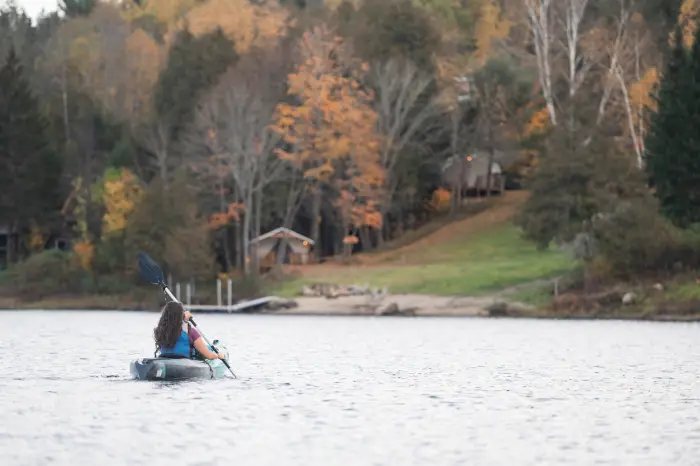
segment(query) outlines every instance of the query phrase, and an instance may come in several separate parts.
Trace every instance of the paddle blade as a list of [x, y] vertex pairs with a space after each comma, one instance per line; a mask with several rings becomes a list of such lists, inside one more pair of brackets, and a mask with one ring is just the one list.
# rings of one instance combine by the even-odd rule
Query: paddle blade
[[138, 257], [138, 268], [141, 275], [148, 282], [155, 285], [161, 285], [164, 281], [163, 273], [159, 266], [145, 253], [141, 252]]

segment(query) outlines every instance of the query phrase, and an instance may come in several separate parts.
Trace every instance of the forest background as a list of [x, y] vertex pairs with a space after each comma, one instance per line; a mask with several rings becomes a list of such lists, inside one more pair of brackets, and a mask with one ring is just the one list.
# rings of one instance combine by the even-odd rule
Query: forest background
[[[692, 0], [394, 0], [334, 1], [164, 0], [63, 0], [60, 10], [33, 21], [11, 2], [0, 9], [0, 225], [3, 229], [1, 285], [4, 293], [31, 298], [61, 294], [117, 294], [130, 292], [138, 282], [133, 269], [137, 251], [148, 251], [171, 275], [182, 281], [211, 281], [218, 273], [238, 277], [237, 289], [259, 293], [260, 265], [250, 240], [278, 226], [293, 229], [314, 240], [314, 261], [353, 261], [349, 253], [387, 251], [417, 231], [492, 209], [499, 199], [464, 204], [462, 184], [446, 181], [445, 171], [478, 150], [503, 166], [508, 188], [527, 191], [515, 214], [516, 248], [529, 251], [520, 267], [538, 268], [536, 254], [565, 250], [570, 258], [530, 279], [567, 269], [587, 291], [607, 282], [692, 273], [700, 261], [700, 170], [695, 131], [700, 123], [700, 94], [690, 83], [700, 67], [695, 22], [698, 5]], [[470, 289], [457, 275], [450, 292]]]

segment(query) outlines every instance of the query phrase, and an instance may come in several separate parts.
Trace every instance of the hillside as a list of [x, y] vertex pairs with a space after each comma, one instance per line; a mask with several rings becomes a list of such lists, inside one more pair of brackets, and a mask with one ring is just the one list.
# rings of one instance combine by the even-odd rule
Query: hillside
[[507, 192], [504, 197], [493, 201], [494, 205], [486, 210], [464, 219], [446, 225], [412, 243], [396, 249], [379, 253], [359, 255], [357, 263], [352, 265], [329, 263], [299, 267], [287, 270], [299, 277], [283, 285], [276, 293], [287, 295], [296, 295], [304, 284], [319, 282], [341, 284], [366, 284], [376, 287], [388, 287], [391, 292], [399, 293], [404, 292], [449, 295], [468, 295], [485, 293], [559, 274], [572, 268], [574, 264], [568, 256], [556, 251], [537, 251], [534, 245], [522, 239], [519, 232], [511, 220], [527, 197], [527, 192]]

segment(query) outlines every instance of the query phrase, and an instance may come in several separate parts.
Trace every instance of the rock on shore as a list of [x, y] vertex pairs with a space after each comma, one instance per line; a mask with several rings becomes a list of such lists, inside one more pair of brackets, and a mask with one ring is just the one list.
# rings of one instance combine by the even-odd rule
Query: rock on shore
[[390, 294], [387, 289], [379, 290], [364, 286], [341, 287], [337, 285], [319, 284], [303, 287], [301, 296], [292, 301], [296, 304], [270, 305], [267, 310], [278, 314], [301, 315], [353, 315], [376, 316], [495, 316], [518, 315], [527, 310], [525, 305], [511, 303], [491, 297], [452, 297], [411, 294]]

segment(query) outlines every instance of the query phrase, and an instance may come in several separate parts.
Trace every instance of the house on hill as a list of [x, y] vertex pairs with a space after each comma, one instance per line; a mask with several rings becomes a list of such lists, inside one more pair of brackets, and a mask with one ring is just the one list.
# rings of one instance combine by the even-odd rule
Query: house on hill
[[[284, 257], [281, 263], [302, 265], [308, 263], [311, 248], [314, 244], [313, 240], [307, 237], [287, 228], [280, 227], [257, 237], [251, 240], [251, 244], [252, 254], [257, 255], [258, 261], [262, 268], [270, 268], [276, 265], [278, 255], [283, 253]], [[287, 246], [282, 248], [285, 241]]]
[[474, 151], [462, 156], [454, 156], [447, 159], [442, 167], [442, 181], [444, 185], [454, 191], [461, 191], [462, 195], [474, 194], [478, 196], [488, 192], [501, 194], [505, 189], [505, 180], [504, 165], [510, 163], [511, 155], [502, 151], [495, 151], [491, 168], [491, 178], [490, 186], [487, 186], [490, 154], [486, 151]]

